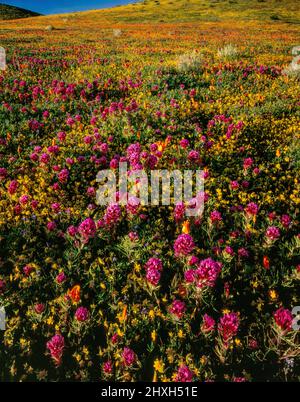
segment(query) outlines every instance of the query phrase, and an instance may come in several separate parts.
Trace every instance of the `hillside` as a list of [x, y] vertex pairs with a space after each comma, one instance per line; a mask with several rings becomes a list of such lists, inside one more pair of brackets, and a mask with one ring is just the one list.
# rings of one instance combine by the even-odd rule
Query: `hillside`
[[4, 4], [0, 4], [0, 20], [10, 20], [38, 16], [41, 14], [24, 9]]
[[[109, 9], [93, 10], [82, 12], [48, 16], [42, 16], [33, 20], [29, 19], [34, 26], [44, 26], [44, 24], [56, 24], [56, 28], [61, 28], [79, 23], [105, 23], [109, 24], [124, 23], [146, 23], [150, 22], [159, 23], [164, 22], [168, 23], [193, 22], [201, 21], [206, 22], [216, 22], [233, 21], [236, 23], [243, 21], [258, 21], [278, 23], [286, 23], [296, 25], [300, 24], [300, 10], [297, 4], [294, 0], [175, 0], [142, 0], [126, 5], [113, 7]], [[15, 12], [15, 18], [19, 18], [30, 15], [30, 12], [18, 9], [20, 13]], [[0, 7], [7, 7], [12, 15], [14, 7], [2, 6]], [[16, 22], [17, 25], [21, 24]]]
[[114, 21], [131, 22], [155, 21], [158, 22], [185, 22], [202, 20], [205, 21], [220, 21], [229, 19], [242, 20], [252, 20], [279, 21], [293, 23], [300, 23], [300, 16], [299, 5], [293, 0], [196, 0], [143, 0], [130, 5], [117, 7], [101, 11], [106, 16]]

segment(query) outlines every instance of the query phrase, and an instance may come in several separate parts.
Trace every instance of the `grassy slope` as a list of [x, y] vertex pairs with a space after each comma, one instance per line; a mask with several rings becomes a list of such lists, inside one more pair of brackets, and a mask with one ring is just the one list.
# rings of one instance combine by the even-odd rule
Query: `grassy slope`
[[251, 19], [262, 20], [280, 20], [288, 22], [300, 23], [300, 11], [298, 1], [290, 0], [145, 0], [132, 5], [116, 7], [109, 10], [103, 10], [102, 13], [116, 22], [117, 20], [124, 22], [160, 21], [181, 22], [202, 20], [209, 21], [219, 21], [229, 19], [234, 19], [247, 20]]
[[15, 19], [32, 17], [40, 15], [40, 14], [24, 9], [0, 3], [0, 20], [10, 20]]
[[[59, 16], [43, 16], [28, 20], [34, 27], [44, 27], [48, 24], [55, 24], [55, 27], [62, 28], [67, 26], [84, 22], [95, 23], [105, 23], [109, 24], [124, 23], [167, 22], [227, 21], [248, 21], [253, 20], [269, 22], [283, 22], [295, 25], [300, 24], [300, 10], [299, 6], [295, 0], [145, 0], [124, 6], [120, 6], [109, 9], [88, 11], [79, 13], [66, 14]], [[21, 25], [16, 20], [14, 28]]]

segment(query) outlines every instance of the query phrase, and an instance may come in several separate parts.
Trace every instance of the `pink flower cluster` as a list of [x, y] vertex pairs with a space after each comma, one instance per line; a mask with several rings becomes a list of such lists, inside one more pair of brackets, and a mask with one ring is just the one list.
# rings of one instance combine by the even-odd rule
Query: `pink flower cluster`
[[176, 318], [181, 319], [183, 316], [186, 310], [186, 306], [184, 302], [179, 300], [174, 300], [170, 308], [170, 313], [174, 315]]
[[222, 216], [220, 212], [216, 210], [212, 212], [211, 211], [210, 218], [211, 222], [214, 224], [216, 224], [222, 221]]
[[273, 314], [276, 324], [280, 327], [282, 331], [286, 331], [287, 332], [291, 330], [292, 326], [293, 316], [289, 309], [283, 309], [285, 308], [281, 307]]
[[174, 210], [174, 216], [176, 221], [179, 221], [183, 219], [185, 214], [185, 210], [186, 210], [185, 206], [183, 202], [179, 202], [181, 203], [177, 203]]
[[224, 314], [220, 321], [218, 325], [218, 330], [224, 341], [225, 343], [236, 335], [239, 327], [239, 319], [237, 314], [235, 313], [227, 313], [229, 314]]
[[174, 244], [174, 247], [175, 255], [179, 257], [180, 256], [184, 256], [188, 255], [194, 250], [195, 246], [195, 244], [193, 238], [188, 234], [183, 234], [179, 235]]
[[118, 204], [114, 203], [114, 204], [109, 205], [106, 210], [106, 212], [104, 216], [104, 221], [106, 225], [110, 226], [115, 224], [120, 220], [121, 214], [121, 208]]
[[201, 261], [197, 265], [197, 269], [190, 269], [185, 272], [185, 280], [189, 283], [193, 283], [199, 288], [208, 287], [212, 287], [214, 286], [222, 267], [221, 263], [215, 261], [211, 258], [208, 258]]
[[161, 277], [161, 273], [163, 266], [161, 260], [157, 258], [150, 258], [146, 264], [145, 263], [146, 273], [146, 278], [149, 283], [154, 286], [157, 286]]
[[61, 334], [57, 334], [52, 337], [50, 341], [48, 341], [46, 346], [50, 353], [52, 358], [57, 366], [61, 365], [61, 360], [63, 353], [63, 352], [65, 345], [64, 338]]
[[86, 321], [89, 317], [89, 312], [87, 308], [83, 307], [79, 307], [76, 311], [75, 313], [75, 317], [77, 321], [82, 322]]
[[103, 365], [103, 369], [104, 373], [108, 375], [112, 373], [113, 369], [113, 364], [111, 360], [106, 361]]
[[259, 208], [257, 204], [252, 202], [250, 203], [246, 206], [245, 211], [247, 214], [248, 215], [253, 215], [253, 216], [257, 215]]
[[216, 323], [214, 319], [210, 316], [208, 314], [204, 314], [203, 319], [203, 321], [201, 327], [201, 331], [204, 333], [209, 333], [213, 331], [214, 331]]
[[123, 364], [127, 367], [128, 367], [132, 366], [135, 362], [136, 360], [136, 356], [133, 350], [127, 347], [125, 347], [122, 353]]
[[179, 382], [190, 382], [192, 381], [194, 376], [194, 372], [193, 371], [189, 369], [189, 367], [185, 365], [181, 365], [178, 370], [177, 372], [176, 381]]
[[266, 236], [269, 240], [273, 241], [277, 240], [280, 236], [280, 232], [279, 228], [278, 228], [274, 226], [271, 226], [267, 228], [266, 232]]
[[88, 241], [89, 239], [94, 237], [96, 234], [96, 225], [93, 219], [92, 218], [88, 218], [81, 222], [78, 228], [78, 231], [79, 233], [82, 237], [84, 241]]

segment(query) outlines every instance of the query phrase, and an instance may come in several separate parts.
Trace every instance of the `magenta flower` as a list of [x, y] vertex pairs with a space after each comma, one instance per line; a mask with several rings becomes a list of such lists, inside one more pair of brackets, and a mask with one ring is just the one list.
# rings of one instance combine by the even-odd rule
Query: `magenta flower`
[[67, 230], [67, 233], [72, 237], [73, 237], [77, 234], [78, 230], [75, 226], [69, 226]]
[[190, 382], [192, 381], [194, 376], [194, 372], [193, 371], [189, 369], [189, 367], [185, 365], [181, 365], [178, 370], [176, 378], [177, 383], [178, 382]]
[[191, 256], [188, 261], [188, 265], [191, 266], [195, 265], [199, 262], [199, 258], [195, 256]]
[[69, 175], [69, 173], [68, 169], [62, 169], [60, 173], [58, 175], [58, 180], [62, 183], [66, 183], [68, 179]]
[[50, 222], [48, 222], [47, 225], [47, 230], [51, 232], [55, 230], [57, 226], [56, 223], [57, 222], [52, 221]]
[[212, 223], [217, 223], [222, 221], [222, 216], [220, 212], [215, 210], [216, 211], [211, 212], [210, 217]]
[[47, 342], [46, 346], [50, 353], [52, 358], [58, 367], [61, 363], [61, 359], [62, 357], [65, 344], [63, 335], [57, 334], [52, 337], [50, 341]]
[[235, 313], [227, 313], [229, 314], [224, 314], [220, 321], [218, 325], [218, 330], [223, 339], [225, 343], [229, 340], [236, 335], [239, 327], [239, 319], [237, 314]]
[[54, 212], [57, 213], [60, 211], [61, 207], [59, 203], [55, 203], [51, 204], [51, 207]]
[[132, 196], [128, 198], [128, 205], [127, 203], [126, 208], [127, 212], [133, 215], [136, 215], [138, 212], [140, 205], [140, 201], [137, 197], [133, 196]]
[[66, 137], [66, 133], [64, 132], [58, 132], [57, 137], [59, 140], [60, 141], [62, 142], [65, 141]]
[[177, 256], [184, 256], [188, 255], [194, 250], [195, 246], [195, 244], [193, 238], [188, 234], [182, 234], [180, 235], [179, 235], [174, 244], [174, 249], [176, 257]]
[[43, 164], [48, 164], [50, 160], [50, 155], [46, 153], [43, 153], [40, 157], [40, 162]]
[[112, 345], [113, 344], [117, 344], [119, 340], [119, 335], [116, 333], [114, 333], [111, 338]]
[[239, 184], [238, 181], [231, 181], [230, 185], [233, 190], [235, 190], [239, 188]]
[[179, 141], [181, 142], [179, 143], [181, 148], [186, 149], [189, 145], [189, 141], [187, 139], [183, 139]]
[[245, 211], [248, 215], [253, 215], [253, 216], [257, 215], [259, 208], [257, 204], [252, 202], [250, 203], [246, 206]]
[[170, 308], [170, 313], [173, 314], [176, 318], [181, 319], [184, 314], [186, 310], [186, 306], [184, 302], [179, 300], [174, 300]]
[[133, 350], [127, 347], [125, 347], [122, 354], [123, 363], [126, 367], [130, 367], [131, 366], [135, 363], [136, 359], [136, 356]]
[[35, 305], [34, 308], [34, 309], [37, 314], [41, 314], [43, 313], [45, 309], [45, 305], [43, 303], [39, 303]]
[[64, 272], [60, 272], [56, 277], [56, 282], [59, 284], [63, 283], [66, 279], [66, 276]]
[[34, 269], [31, 265], [28, 264], [24, 266], [23, 269], [23, 273], [27, 276], [29, 276]]
[[270, 226], [272, 227], [268, 227], [266, 232], [266, 236], [269, 240], [273, 241], [277, 240], [280, 236], [280, 232], [279, 228], [278, 228], [274, 226]]
[[179, 202], [181, 203], [176, 204], [174, 211], [174, 216], [176, 221], [179, 221], [183, 219], [185, 215], [185, 210], [186, 210], [185, 206], [183, 202]]
[[103, 219], [104, 219], [105, 224], [110, 226], [115, 224], [120, 220], [121, 216], [121, 208], [118, 204], [114, 203], [114, 204], [109, 205], [106, 210], [106, 212]]
[[233, 380], [233, 382], [238, 382], [238, 383], [242, 382], [246, 382], [247, 381], [245, 377], [234, 377]]
[[291, 219], [289, 215], [285, 214], [283, 215], [282, 215], [280, 220], [282, 225], [283, 225], [284, 228], [288, 228], [289, 227], [291, 223]]
[[200, 156], [198, 151], [195, 150], [191, 150], [193, 151], [190, 151], [188, 155], [188, 159], [192, 162], [194, 162], [198, 161]]
[[139, 237], [138, 233], [136, 232], [129, 232], [128, 235], [129, 239], [133, 242], [138, 241]]
[[186, 271], [184, 275], [185, 279], [186, 282], [188, 283], [192, 283], [195, 281], [196, 271], [194, 269], [190, 269]]
[[113, 158], [110, 162], [110, 168], [113, 169], [117, 169], [119, 164], [119, 161], [118, 160], [114, 158], [114, 160]]
[[277, 310], [276, 311], [273, 315], [275, 321], [278, 326], [279, 327], [280, 327], [282, 331], [286, 331], [287, 332], [291, 330], [292, 326], [293, 316], [289, 309], [285, 309], [282, 307]]
[[25, 205], [27, 204], [29, 200], [29, 196], [27, 195], [22, 195], [19, 199], [20, 204]]
[[246, 258], [250, 257], [249, 256], [249, 253], [247, 249], [243, 248], [240, 248], [238, 251], [238, 253], [239, 257]]
[[83, 307], [79, 307], [76, 311], [75, 313], [75, 317], [77, 321], [82, 322], [86, 321], [89, 317], [89, 312], [87, 308]]
[[163, 268], [162, 261], [160, 259], [152, 257], [152, 258], [149, 259], [145, 265], [145, 268], [157, 269], [155, 270], [161, 271]]
[[7, 176], [7, 169], [5, 168], [0, 168], [0, 179], [2, 180], [6, 178]]
[[225, 254], [227, 254], [231, 256], [235, 255], [234, 254], [234, 249], [233, 251], [232, 247], [228, 246], [226, 246], [224, 250]]
[[222, 267], [221, 263], [217, 262], [210, 258], [208, 258], [201, 261], [200, 262], [197, 267], [196, 271], [195, 282], [196, 280], [196, 285], [198, 288], [202, 288], [205, 286], [212, 287], [214, 286], [218, 276], [221, 271], [221, 267]]
[[4, 293], [4, 292], [6, 288], [6, 283], [5, 281], [0, 279], [0, 294]]
[[152, 268], [148, 268], [146, 272], [146, 279], [151, 285], [156, 286], [157, 286], [159, 282], [161, 277], [161, 273], [159, 270]]
[[253, 162], [254, 162], [252, 158], [248, 157], [250, 158], [245, 158], [243, 162], [243, 166], [245, 170], [246, 169], [250, 168], [253, 164]]
[[18, 185], [19, 185], [17, 181], [18, 180], [12, 180], [9, 185], [8, 188], [8, 193], [11, 195], [13, 195], [16, 191], [18, 189]]
[[91, 218], [87, 218], [79, 225], [78, 230], [79, 234], [81, 235], [83, 239], [87, 240], [94, 237], [96, 234], [96, 225], [93, 219]]
[[103, 369], [104, 373], [109, 375], [110, 374], [112, 373], [113, 369], [113, 364], [111, 360], [106, 361], [103, 365]]
[[210, 316], [204, 313], [203, 320], [201, 327], [201, 331], [204, 333], [209, 333], [213, 331], [214, 331], [216, 323], [214, 319]]

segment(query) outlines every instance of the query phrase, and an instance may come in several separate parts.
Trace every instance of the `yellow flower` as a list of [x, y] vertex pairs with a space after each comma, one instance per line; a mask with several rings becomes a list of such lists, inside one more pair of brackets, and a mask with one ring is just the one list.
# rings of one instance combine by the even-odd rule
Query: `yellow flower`
[[203, 366], [205, 364], [207, 360], [206, 357], [207, 356], [203, 356], [200, 358], [200, 362]]
[[270, 290], [269, 292], [269, 296], [271, 300], [276, 300], [278, 296], [276, 291], [274, 290]]
[[151, 333], [151, 338], [153, 342], [155, 342], [157, 337], [156, 331], [154, 329]]
[[185, 335], [182, 330], [181, 328], [178, 332], [178, 337], [180, 338], [184, 338], [185, 336]]
[[163, 373], [165, 368], [164, 365], [163, 361], [159, 359], [156, 359], [154, 362], [153, 366], [156, 371], [160, 373]]
[[123, 336], [123, 332], [118, 328], [117, 330], [117, 334], [121, 337]]
[[241, 346], [241, 340], [237, 338], [236, 337], [235, 342], [236, 346]]
[[135, 263], [134, 268], [136, 272], [140, 272], [141, 268], [140, 264]]

